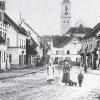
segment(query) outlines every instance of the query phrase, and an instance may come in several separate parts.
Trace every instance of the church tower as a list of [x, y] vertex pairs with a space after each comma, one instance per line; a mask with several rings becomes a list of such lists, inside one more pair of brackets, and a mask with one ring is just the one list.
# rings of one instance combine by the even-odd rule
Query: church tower
[[61, 35], [65, 34], [71, 26], [71, 2], [68, 0], [63, 0], [61, 4]]

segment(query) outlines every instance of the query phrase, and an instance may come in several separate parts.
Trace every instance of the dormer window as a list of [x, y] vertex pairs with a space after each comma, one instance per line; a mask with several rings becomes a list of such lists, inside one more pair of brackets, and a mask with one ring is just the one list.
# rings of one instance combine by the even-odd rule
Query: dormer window
[[78, 43], [77, 42], [77, 40], [75, 39], [73, 39], [74, 44]]

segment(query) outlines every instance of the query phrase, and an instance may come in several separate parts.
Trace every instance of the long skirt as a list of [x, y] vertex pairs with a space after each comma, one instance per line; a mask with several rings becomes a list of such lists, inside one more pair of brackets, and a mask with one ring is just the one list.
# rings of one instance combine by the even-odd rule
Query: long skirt
[[70, 73], [69, 72], [67, 73], [63, 73], [62, 83], [69, 83], [70, 79]]

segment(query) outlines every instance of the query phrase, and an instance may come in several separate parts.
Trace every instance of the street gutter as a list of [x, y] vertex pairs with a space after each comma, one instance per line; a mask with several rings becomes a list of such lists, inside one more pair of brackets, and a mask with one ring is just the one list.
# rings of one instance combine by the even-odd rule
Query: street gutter
[[44, 70], [46, 70], [46, 66], [45, 68], [32, 72], [27, 73], [20, 75], [16, 76], [18, 75], [11, 76], [0, 78], [0, 80], [13, 78], [22, 77], [30, 74], [34, 74], [40, 72]]

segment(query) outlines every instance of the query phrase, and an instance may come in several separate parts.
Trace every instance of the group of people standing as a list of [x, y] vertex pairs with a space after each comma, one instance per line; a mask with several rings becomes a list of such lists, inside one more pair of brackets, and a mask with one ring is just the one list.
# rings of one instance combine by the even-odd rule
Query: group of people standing
[[[71, 85], [71, 86], [75, 85], [76, 87], [77, 83], [78, 82], [73, 82], [70, 78], [70, 72], [72, 67], [71, 64], [71, 60], [70, 59], [66, 59], [65, 62], [65, 66], [64, 64], [63, 70], [62, 83], [65, 83], [65, 85]], [[49, 84], [53, 84], [52, 83], [54, 80], [54, 69], [53, 64], [48, 61], [47, 72], [47, 81]], [[79, 72], [77, 77], [79, 86], [80, 88], [82, 86], [82, 82], [84, 78], [82, 71], [81, 69], [80, 72]]]

